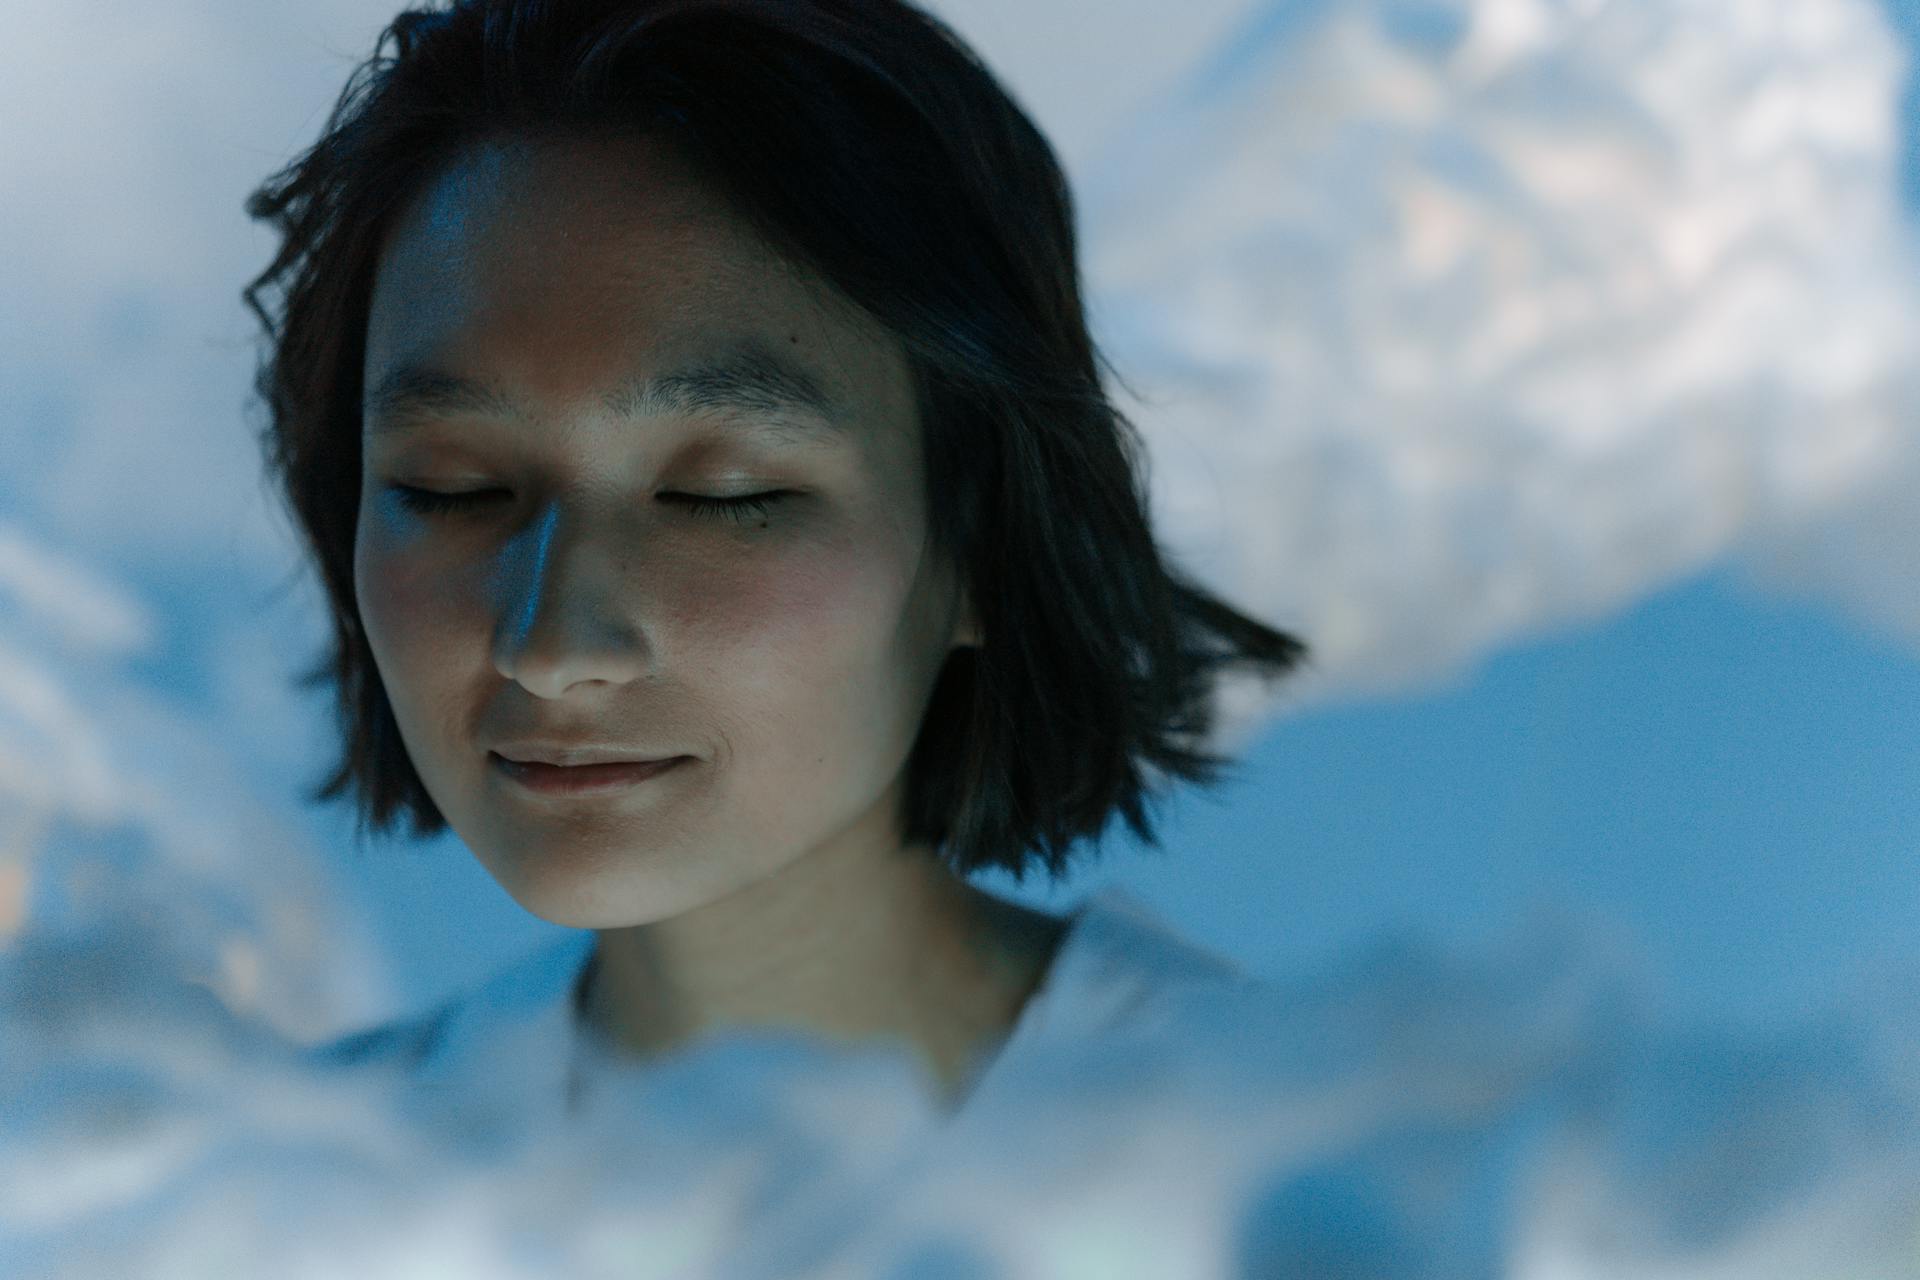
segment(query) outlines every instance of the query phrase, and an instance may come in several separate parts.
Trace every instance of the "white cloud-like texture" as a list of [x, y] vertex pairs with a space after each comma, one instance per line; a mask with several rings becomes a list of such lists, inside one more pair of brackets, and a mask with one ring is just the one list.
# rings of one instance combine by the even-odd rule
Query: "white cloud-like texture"
[[420, 1083], [388, 1057], [325, 1064], [205, 995], [154, 979], [155, 938], [119, 954], [30, 946], [9, 966], [8, 981], [46, 984], [48, 999], [5, 1003], [0, 1189], [0, 1268], [31, 1276], [254, 1274], [370, 1277], [1046, 1277], [1050, 1280], [1316, 1276], [1577, 1278], [1906, 1276], [1920, 1263], [1920, 1083], [1893, 1056], [1916, 1045], [1914, 1020], [1766, 1043], [1648, 1023], [1641, 977], [1596, 921], [1544, 916], [1472, 952], [1438, 952], [1416, 939], [1386, 940], [1327, 970], [1280, 984], [1168, 986], [1149, 1016], [1029, 1047], [994, 1098], [939, 1134], [905, 1055], [849, 1052], [770, 1032], [712, 1041], [640, 1071], [606, 1077], [578, 1116], [564, 1118], [532, 1024], [504, 1011], [442, 1072]]
[[[316, 8], [186, 1], [15, 7], [0, 48], [0, 449], [0, 1021], [0, 1275], [684, 1275], [749, 1216], [863, 1185], [919, 1133], [899, 1065], [801, 1062], [763, 1049], [700, 1057], [646, 1080], [595, 1128], [538, 1134], [508, 1154], [448, 1149], [399, 1104], [394, 1081], [313, 1071], [292, 1047], [393, 993], [330, 851], [344, 834], [293, 798], [330, 751], [328, 712], [287, 685], [323, 637], [317, 595], [265, 612], [299, 550], [262, 498], [245, 404], [254, 336], [237, 294], [270, 249], [240, 200], [310, 137], [391, 6], [356, 0]], [[1201, 71], [1115, 128], [1079, 191], [1096, 331], [1139, 389], [1163, 537], [1204, 581], [1311, 642], [1318, 661], [1287, 693], [1321, 698], [1436, 679], [1537, 629], [1604, 614], [1724, 556], [1745, 556], [1782, 589], [1821, 593], [1909, 638], [1919, 636], [1914, 251], [1896, 202], [1897, 92], [1909, 55], [1866, 0], [1353, 2], [1261, 5]], [[812, 1219], [781, 1227], [862, 1276], [1168, 1276], [1166, 1249], [1205, 1240], [1223, 1274], [1460, 1275], [1490, 1247], [1526, 1280], [1920, 1275], [1913, 988], [1777, 1045], [1644, 1025], [1594, 927], [1567, 925], [1470, 959], [1388, 949], [1244, 1005], [1193, 1009], [1188, 1074], [1116, 1134], [1100, 1085], [1128, 1079], [1123, 1047], [1060, 1065], [1079, 1090], [1046, 1116], [1004, 1114], [880, 1202], [849, 1201], [861, 1230], [834, 1240]], [[1036, 1181], [1050, 1151], [1089, 1143], [1075, 1178]], [[1504, 1140], [1542, 1157], [1526, 1174], [1494, 1157]], [[1249, 697], [1239, 730], [1274, 714]], [[658, 1136], [638, 1154], [612, 1132]]]
[[1142, 393], [1163, 539], [1238, 601], [1309, 638], [1318, 661], [1286, 696], [1309, 701], [1452, 681], [1473, 662], [1528, 635], [1605, 616], [1728, 557], [1744, 557], [1777, 588], [1817, 593], [1919, 646], [1920, 254], [1899, 200], [1899, 93], [1912, 56], [1869, 0], [1656, 4], [1614, 0], [1379, 0], [1258, 5], [1229, 49], [1115, 134], [1085, 183], [1087, 267], [1102, 337]]

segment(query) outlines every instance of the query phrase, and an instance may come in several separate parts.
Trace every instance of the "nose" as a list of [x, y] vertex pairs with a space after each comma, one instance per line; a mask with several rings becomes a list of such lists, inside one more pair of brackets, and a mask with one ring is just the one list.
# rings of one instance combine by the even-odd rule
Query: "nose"
[[651, 657], [635, 612], [634, 584], [623, 580], [606, 539], [592, 536], [580, 522], [563, 528], [557, 507], [504, 553], [500, 570], [500, 607], [491, 650], [497, 671], [542, 697], [555, 698], [583, 680], [623, 684], [643, 674]]

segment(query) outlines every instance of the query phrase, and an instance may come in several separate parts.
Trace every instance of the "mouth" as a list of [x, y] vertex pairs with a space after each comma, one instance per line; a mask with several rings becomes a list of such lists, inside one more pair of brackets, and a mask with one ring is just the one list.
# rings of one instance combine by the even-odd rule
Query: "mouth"
[[516, 762], [490, 751], [490, 764], [498, 772], [524, 789], [543, 795], [589, 795], [624, 790], [667, 773], [690, 760], [689, 756], [678, 756], [659, 761], [619, 762], [571, 766], [558, 766], [535, 762]]

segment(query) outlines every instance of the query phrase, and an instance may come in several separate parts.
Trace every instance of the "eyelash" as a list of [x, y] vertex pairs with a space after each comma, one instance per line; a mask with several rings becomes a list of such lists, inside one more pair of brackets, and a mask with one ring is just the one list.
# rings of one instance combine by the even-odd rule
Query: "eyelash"
[[[761, 493], [728, 498], [706, 497], [688, 494], [663, 495], [684, 500], [690, 512], [697, 517], [731, 520], [740, 523], [767, 515], [773, 502], [790, 495], [788, 491], [769, 491]], [[449, 494], [403, 485], [393, 485], [402, 505], [415, 512], [430, 515], [452, 514], [473, 509], [486, 496], [505, 492], [501, 490], [485, 490]]]

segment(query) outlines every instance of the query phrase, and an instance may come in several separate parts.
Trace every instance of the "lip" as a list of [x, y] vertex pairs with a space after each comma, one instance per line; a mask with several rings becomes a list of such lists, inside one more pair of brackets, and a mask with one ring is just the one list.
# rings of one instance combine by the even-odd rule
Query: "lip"
[[539, 794], [564, 796], [605, 794], [626, 789], [666, 773], [691, 759], [685, 755], [651, 762], [626, 762], [568, 766], [558, 766], [532, 762], [515, 762], [490, 751], [490, 762], [495, 769], [521, 787]]
[[677, 753], [658, 755], [649, 750], [632, 748], [623, 744], [603, 746], [580, 740], [566, 742], [526, 740], [505, 743], [492, 749], [492, 753], [510, 761], [555, 766], [573, 766], [618, 763], [652, 763], [673, 758]]

